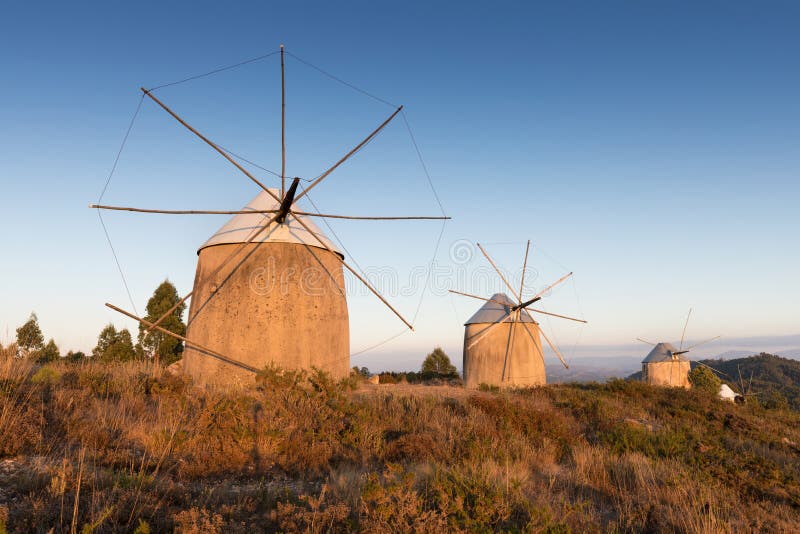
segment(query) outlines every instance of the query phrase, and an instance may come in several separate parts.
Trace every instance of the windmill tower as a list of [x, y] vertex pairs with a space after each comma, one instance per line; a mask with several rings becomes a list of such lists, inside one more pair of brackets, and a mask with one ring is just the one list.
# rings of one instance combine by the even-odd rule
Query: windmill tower
[[475, 388], [482, 384], [504, 387], [521, 387], [546, 384], [546, 375], [541, 340], [542, 336], [567, 369], [568, 367], [561, 353], [542, 330], [540, 324], [533, 319], [529, 312], [537, 313], [583, 323], [587, 321], [531, 308], [547, 292], [570, 277], [572, 273], [566, 275], [527, 300], [523, 298], [525, 289], [524, 280], [530, 246], [529, 240], [526, 247], [521, 280], [519, 289], [514, 289], [482, 246], [477, 245], [513, 296], [513, 300], [503, 293], [498, 293], [489, 298], [452, 290], [453, 293], [481, 300], [486, 303], [465, 323], [463, 358], [463, 374], [466, 387]]
[[[282, 127], [282, 160], [280, 188], [269, 188], [233, 159], [231, 154], [195, 129], [153, 94], [155, 90], [140, 89], [146, 96], [209, 146], [261, 189], [254, 199], [240, 210], [159, 210], [92, 204], [91, 208], [167, 214], [226, 214], [234, 216], [199, 248], [197, 267], [193, 290], [155, 321], [149, 321], [109, 304], [105, 305], [143, 324], [151, 335], [170, 335], [185, 342], [184, 371], [199, 384], [251, 384], [256, 373], [271, 364], [293, 369], [322, 369], [338, 379], [349, 373], [349, 323], [342, 269], [347, 269], [396, 315], [410, 330], [414, 328], [370, 283], [345, 261], [344, 256], [313, 222], [312, 218], [328, 218], [373, 220], [450, 219], [446, 216], [425, 217], [361, 216], [334, 215], [302, 210], [298, 202], [347, 160], [377, 136], [402, 110], [402, 105], [362, 141], [303, 189], [297, 176], [286, 186], [284, 50], [281, 45]], [[163, 328], [160, 324], [191, 297], [186, 336], [179, 336]]]
[[688, 324], [692, 311], [690, 307], [683, 330], [679, 347], [677, 351], [672, 344], [664, 342], [653, 343], [637, 337], [638, 341], [654, 346], [642, 362], [642, 377], [644, 382], [651, 385], [690, 388], [688, 376], [691, 369], [691, 362], [684, 355], [694, 348], [719, 338], [720, 335], [684, 349], [683, 345]]

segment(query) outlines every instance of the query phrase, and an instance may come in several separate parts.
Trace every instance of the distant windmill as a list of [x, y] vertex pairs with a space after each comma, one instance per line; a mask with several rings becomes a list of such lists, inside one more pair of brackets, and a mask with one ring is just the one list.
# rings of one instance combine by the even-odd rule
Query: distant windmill
[[541, 299], [546, 293], [572, 276], [571, 272], [528, 299], [523, 298], [525, 290], [525, 274], [531, 241], [527, 241], [526, 249], [519, 289], [512, 287], [485, 249], [479, 244], [476, 244], [513, 296], [513, 300], [503, 293], [498, 293], [489, 298], [453, 290], [449, 292], [485, 301], [484, 305], [465, 323], [465, 331], [463, 355], [463, 373], [466, 387], [475, 388], [482, 384], [504, 387], [539, 385], [547, 383], [540, 334], [565, 366], [569, 368], [561, 353], [529, 313], [530, 312], [586, 323], [584, 320], [548, 312], [529, 307]]
[[654, 347], [642, 362], [642, 377], [647, 384], [654, 385], [691, 388], [688, 378], [691, 367], [690, 360], [683, 356], [694, 348], [718, 339], [720, 335], [683, 349], [685, 335], [692, 312], [690, 307], [683, 329], [680, 344], [677, 350], [672, 344], [664, 342], [655, 343], [639, 338], [637, 340], [650, 345]]
[[[362, 276], [345, 261], [344, 257], [309, 218], [328, 218], [374, 220], [449, 219], [449, 217], [331, 215], [302, 210], [297, 203], [346, 161], [376, 137], [402, 110], [401, 105], [362, 141], [303, 189], [297, 176], [286, 186], [284, 48], [280, 46], [282, 101], [281, 111], [282, 157], [280, 188], [268, 188], [233, 158], [229, 152], [199, 132], [153, 94], [155, 90], [141, 89], [144, 94], [259, 187], [259, 193], [241, 210], [158, 210], [92, 204], [91, 208], [165, 214], [226, 214], [234, 216], [199, 248], [197, 268], [193, 290], [159, 318], [151, 322], [110, 304], [106, 306], [141, 323], [150, 335], [170, 335], [185, 342], [184, 370], [199, 383], [249, 383], [256, 373], [271, 364], [297, 369], [322, 369], [338, 379], [349, 374], [349, 320], [343, 280], [343, 266], [357, 278], [411, 330], [413, 326]], [[179, 336], [162, 327], [161, 323], [191, 297], [186, 336]], [[309, 288], [308, 274], [314, 277]]]

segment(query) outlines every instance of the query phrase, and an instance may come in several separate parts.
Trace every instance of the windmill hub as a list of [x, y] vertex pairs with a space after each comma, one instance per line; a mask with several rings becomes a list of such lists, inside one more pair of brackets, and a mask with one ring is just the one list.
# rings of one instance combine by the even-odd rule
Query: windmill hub
[[542, 299], [540, 298], [542, 297], [536, 297], [534, 298], [529, 300], [512, 307], [510, 311], [515, 311], [526, 308], [532, 304]]

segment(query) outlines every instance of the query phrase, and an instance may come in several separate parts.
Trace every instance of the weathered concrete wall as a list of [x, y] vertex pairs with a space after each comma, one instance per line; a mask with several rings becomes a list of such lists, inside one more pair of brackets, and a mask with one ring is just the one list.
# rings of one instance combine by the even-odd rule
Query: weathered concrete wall
[[[511, 323], [504, 323], [497, 327], [470, 348], [469, 344], [493, 324], [478, 323], [466, 325], [464, 341], [463, 366], [464, 381], [467, 388], [477, 388], [481, 383], [502, 387], [516, 387], [546, 384], [546, 376], [544, 364], [541, 354], [541, 342], [538, 325], [531, 323], [518, 323], [514, 325], [514, 334], [506, 364], [506, 348], [509, 342]], [[531, 335], [524, 333], [523, 328], [527, 328]]]
[[643, 374], [645, 382], [651, 385], [691, 388], [688, 378], [690, 368], [690, 361], [675, 360], [668, 361], [649, 363], [643, 363]]
[[[247, 244], [245, 251], [228, 265], [212, 281], [201, 283], [238, 245], [232, 244], [218, 245], [202, 249], [199, 254], [194, 290], [189, 313], [187, 338], [230, 358], [259, 369], [272, 362], [289, 369], [309, 369], [313, 366], [329, 372], [333, 377], [340, 378], [349, 375], [349, 323], [341, 262], [335, 255], [325, 250], [300, 244], [275, 243]], [[199, 384], [253, 383], [253, 373], [188, 347], [184, 354], [184, 371]], [[232, 274], [228, 275], [235, 264], [239, 264]]]

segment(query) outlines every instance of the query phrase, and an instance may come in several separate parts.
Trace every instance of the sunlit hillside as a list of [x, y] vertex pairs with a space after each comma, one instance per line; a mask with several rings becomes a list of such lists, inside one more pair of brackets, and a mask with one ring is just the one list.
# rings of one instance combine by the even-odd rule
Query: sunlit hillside
[[0, 532], [250, 532], [266, 530], [325, 532], [366, 531], [484, 531], [491, 530], [569, 532], [648, 531], [673, 532], [792, 531], [800, 521], [800, 413], [781, 407], [769, 409], [753, 402], [743, 406], [721, 401], [704, 392], [656, 388], [627, 381], [550, 386], [512, 392], [472, 391], [446, 385], [370, 384], [357, 376], [337, 385], [323, 377], [265, 371], [257, 388], [237, 392], [200, 390], [167, 373], [154, 380], [149, 364], [54, 363], [41, 366], [8, 357], [0, 362]]

